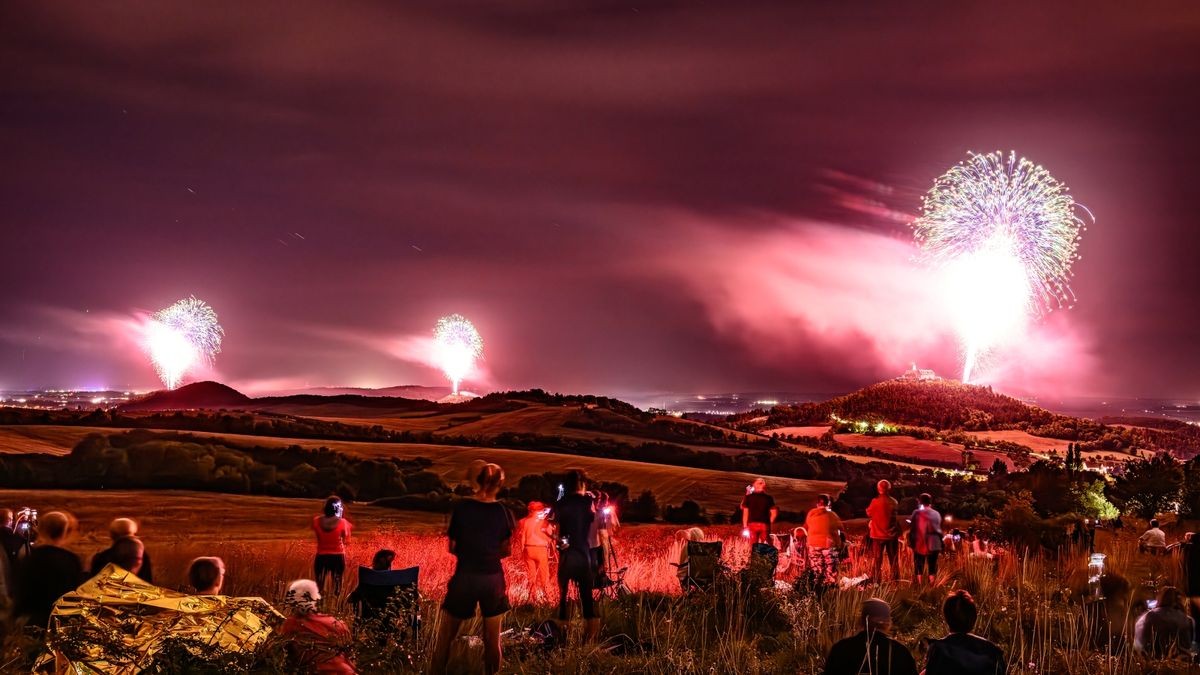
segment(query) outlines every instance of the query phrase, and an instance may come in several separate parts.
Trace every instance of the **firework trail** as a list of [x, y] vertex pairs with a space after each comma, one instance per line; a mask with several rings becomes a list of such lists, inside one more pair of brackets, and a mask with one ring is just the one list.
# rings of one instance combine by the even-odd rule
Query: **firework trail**
[[165, 387], [172, 389], [177, 387], [186, 373], [197, 364], [210, 364], [220, 349], [224, 333], [214, 310], [204, 302], [194, 297], [189, 297], [181, 300], [151, 316], [146, 330], [145, 345], [154, 366]]
[[1043, 168], [1012, 152], [1006, 155], [998, 151], [990, 154], [973, 154], [938, 178], [923, 199], [922, 215], [913, 222], [914, 236], [925, 262], [945, 272], [944, 282], [965, 352], [963, 381], [968, 382], [979, 356], [1005, 340], [1017, 335], [1030, 316], [1038, 316], [1075, 301], [1069, 282], [1082, 231], [1086, 226], [1077, 209], [1094, 221], [1089, 211], [1074, 201], [1067, 187]]
[[453, 394], [458, 395], [460, 382], [473, 370], [476, 359], [482, 356], [483, 342], [478, 332], [468, 319], [458, 314], [453, 314], [439, 319], [434, 329], [435, 345], [434, 358], [453, 385]]

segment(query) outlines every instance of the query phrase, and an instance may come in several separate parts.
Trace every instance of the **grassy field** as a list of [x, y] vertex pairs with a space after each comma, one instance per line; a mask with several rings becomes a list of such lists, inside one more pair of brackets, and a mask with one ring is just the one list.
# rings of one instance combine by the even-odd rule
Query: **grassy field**
[[[845, 445], [869, 447], [878, 451], [911, 458], [915, 461], [928, 459], [961, 463], [964, 446], [960, 444], [914, 438], [909, 436], [879, 436], [859, 434], [836, 434], [834, 438]], [[990, 467], [997, 458], [1004, 460], [1011, 468], [1012, 462], [1005, 454], [981, 450], [977, 450], [973, 452], [980, 465], [985, 468]]]
[[[498, 463], [505, 469], [509, 484], [515, 484], [521, 476], [571, 468], [581, 468], [597, 479], [624, 483], [635, 495], [644, 490], [652, 490], [661, 504], [676, 504], [691, 498], [710, 510], [729, 512], [736, 508], [748, 484], [756, 477], [748, 474], [560, 454], [506, 449], [416, 444], [403, 444], [307, 440], [211, 433], [194, 433], [199, 436], [224, 437], [240, 444], [265, 446], [298, 445], [305, 447], [326, 447], [352, 455], [408, 458], [425, 457], [433, 462], [432, 470], [440, 474], [452, 485], [464, 481], [466, 469], [476, 459]], [[769, 478], [770, 488], [782, 509], [798, 511], [809, 509], [816, 495], [821, 493], [838, 494], [844, 486], [839, 482], [805, 480], [786, 478]], [[38, 447], [38, 452], [64, 453], [88, 432], [121, 433], [119, 429], [80, 429], [56, 427], [0, 427], [0, 431], [24, 430], [24, 434], [18, 437], [25, 447]]]
[[966, 434], [981, 440], [994, 441], [1009, 441], [1028, 447], [1036, 453], [1044, 454], [1053, 451], [1064, 453], [1070, 441], [1032, 435], [1027, 432], [1018, 430], [1004, 430], [1000, 431], [987, 431], [965, 432]]
[[[137, 518], [146, 541], [173, 546], [184, 543], [218, 547], [228, 542], [273, 543], [306, 540], [311, 536], [311, 520], [320, 510], [323, 501], [183, 491], [69, 490], [0, 490], [0, 505], [15, 510], [28, 505], [42, 512], [67, 509], [79, 520], [82, 536], [78, 543], [81, 551], [91, 552], [102, 543], [106, 546], [108, 524], [114, 517], [129, 516]], [[442, 514], [398, 510], [355, 504], [348, 507], [348, 516], [363, 531], [394, 529], [424, 533], [441, 531], [447, 518]]]
[[42, 425], [16, 425], [12, 426], [0, 426], [0, 453], [34, 453], [65, 454], [84, 437], [91, 433], [112, 433], [111, 429], [95, 427], [58, 426]]
[[831, 428], [827, 425], [821, 426], [809, 426], [783, 427], [771, 429], [764, 433], [773, 436], [788, 436], [788, 435], [800, 437], [820, 437]]
[[[598, 647], [577, 643], [578, 624], [572, 624], [571, 643], [557, 651], [523, 648], [512, 634], [506, 643], [504, 673], [642, 673], [668, 675], [711, 673], [820, 673], [832, 642], [856, 632], [861, 601], [873, 596], [888, 600], [893, 610], [893, 636], [925, 664], [924, 640], [946, 634], [938, 608], [948, 590], [967, 588], [979, 602], [980, 618], [975, 631], [996, 642], [1008, 656], [1008, 675], [1054, 673], [1101, 675], [1136, 675], [1192, 672], [1184, 662], [1146, 661], [1128, 646], [1133, 624], [1153, 590], [1148, 584], [1179, 584], [1179, 570], [1173, 559], [1138, 555], [1133, 532], [1116, 539], [1102, 531], [1097, 545], [1108, 554], [1108, 572], [1125, 577], [1129, 590], [1104, 601], [1118, 642], [1094, 643], [1089, 636], [1102, 628], [1091, 615], [1085, 551], [1068, 551], [1056, 559], [1006, 553], [995, 561], [974, 561], [961, 557], [944, 558], [936, 587], [917, 587], [906, 580], [911, 573], [910, 555], [901, 556], [901, 581], [815, 593], [790, 588], [795, 565], [779, 571], [774, 590], [745, 586], [736, 574], [747, 563], [748, 547], [731, 527], [705, 528], [706, 539], [724, 542], [723, 561], [736, 575], [709, 591], [682, 598], [673, 567], [681, 545], [672, 527], [648, 526], [622, 529], [617, 535], [618, 566], [627, 567], [626, 582], [634, 594], [621, 600], [601, 602], [604, 643]], [[186, 562], [197, 555], [219, 555], [226, 561], [228, 594], [263, 597], [277, 604], [289, 580], [309, 576], [312, 550], [305, 533], [286, 534], [271, 542], [177, 540], [164, 545], [162, 529], [169, 523], [148, 520], [144, 529], [161, 586], [179, 587]], [[419, 566], [424, 621], [416, 642], [405, 645], [405, 653], [414, 653], [412, 664], [355, 643], [353, 654], [364, 673], [423, 672], [440, 615], [437, 608], [454, 565], [443, 537], [397, 529], [363, 527], [350, 553], [347, 581], [340, 596], [326, 595], [324, 609], [349, 620], [345, 596], [356, 584], [356, 567], [380, 547], [397, 551], [396, 567]], [[520, 560], [507, 559], [504, 563], [509, 595], [515, 609], [504, 617], [504, 628], [518, 630], [554, 615], [551, 604], [530, 599], [529, 584]], [[453, 652], [451, 673], [479, 672], [479, 645], [463, 638]], [[855, 557], [839, 571], [847, 579], [866, 572], [866, 560], [855, 545]], [[264, 518], [275, 511], [262, 507]], [[466, 634], [478, 629], [468, 622]]]

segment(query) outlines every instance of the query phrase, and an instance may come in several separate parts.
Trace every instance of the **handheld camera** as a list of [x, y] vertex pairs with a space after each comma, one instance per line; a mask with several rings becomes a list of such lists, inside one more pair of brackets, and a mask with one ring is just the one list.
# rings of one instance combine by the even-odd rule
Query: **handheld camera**
[[16, 533], [24, 537], [28, 538], [31, 532], [37, 529], [38, 519], [38, 510], [28, 507], [24, 507], [18, 511], [16, 518]]

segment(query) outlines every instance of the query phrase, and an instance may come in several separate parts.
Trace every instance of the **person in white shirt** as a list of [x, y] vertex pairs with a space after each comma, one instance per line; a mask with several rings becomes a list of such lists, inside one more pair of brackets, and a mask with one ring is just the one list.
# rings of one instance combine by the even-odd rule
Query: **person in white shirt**
[[1139, 537], [1139, 550], [1143, 552], [1148, 552], [1156, 555], [1165, 553], [1167, 546], [1165, 533], [1159, 526], [1159, 522], [1155, 519], [1150, 520], [1150, 528]]

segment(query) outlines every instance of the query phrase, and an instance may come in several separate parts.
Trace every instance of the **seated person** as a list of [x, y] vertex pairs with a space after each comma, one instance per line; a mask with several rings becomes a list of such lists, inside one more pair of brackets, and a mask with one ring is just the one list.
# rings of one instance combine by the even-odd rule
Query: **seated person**
[[687, 542], [692, 541], [704, 541], [704, 531], [696, 526], [685, 530], [681, 530], [676, 533], [676, 537], [682, 539], [679, 557], [679, 562], [677, 566], [677, 574], [681, 587], [686, 590], [688, 586], [689, 570], [689, 555]]
[[357, 671], [347, 655], [352, 638], [350, 631], [340, 620], [318, 611], [318, 604], [321, 598], [316, 582], [302, 578], [291, 583], [284, 600], [284, 608], [290, 614], [277, 633], [281, 638], [288, 639], [288, 653], [293, 672], [354, 675]]
[[1145, 652], [1154, 657], [1165, 657], [1186, 654], [1191, 646], [1194, 629], [1193, 619], [1188, 616], [1183, 594], [1176, 588], [1168, 586], [1162, 589], [1155, 605], [1138, 619], [1135, 625], [1135, 649]]
[[948, 596], [943, 605], [943, 614], [950, 633], [942, 639], [933, 641], [930, 645], [925, 675], [992, 675], [1008, 672], [1002, 650], [990, 641], [972, 633], [977, 619], [977, 607], [971, 595], [966, 590], [958, 590]]
[[[348, 598], [351, 605], [355, 606], [358, 617], [363, 620], [371, 620], [379, 618], [388, 603], [398, 590], [396, 586], [379, 586], [363, 584], [361, 580]], [[394, 551], [387, 549], [383, 549], [376, 552], [373, 557], [371, 569], [377, 571], [386, 571], [391, 569], [396, 555]]]
[[914, 658], [906, 647], [888, 636], [891, 625], [890, 608], [887, 602], [877, 598], [871, 598], [863, 603], [861, 611], [861, 631], [836, 643], [831, 650], [825, 664], [824, 675], [859, 675], [864, 672], [873, 675], [917, 675], [917, 670]]
[[1165, 532], [1159, 526], [1159, 521], [1156, 519], [1152, 519], [1148, 530], [1143, 533], [1139, 538], [1139, 550], [1143, 552], [1149, 552], [1153, 554], [1160, 554], [1165, 552], [1167, 545]]
[[222, 559], [218, 557], [197, 557], [190, 563], [187, 574], [190, 585], [197, 595], [219, 595], [222, 589], [225, 573], [225, 567]]

